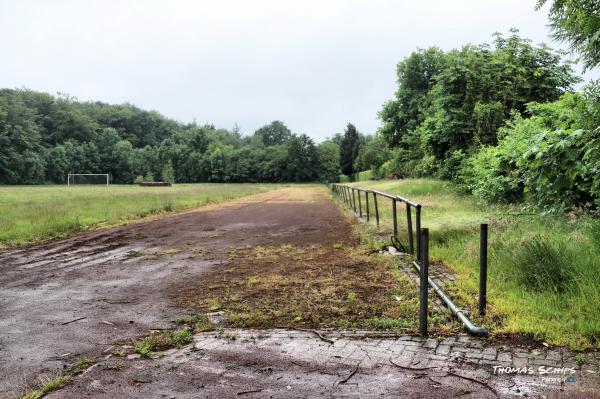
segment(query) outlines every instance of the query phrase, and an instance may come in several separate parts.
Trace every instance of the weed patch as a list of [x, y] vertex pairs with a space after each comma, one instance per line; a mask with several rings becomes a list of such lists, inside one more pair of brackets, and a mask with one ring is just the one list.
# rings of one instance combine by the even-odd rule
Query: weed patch
[[191, 332], [186, 328], [173, 331], [161, 331], [159, 332], [153, 331], [146, 337], [138, 341], [135, 345], [135, 352], [146, 358], [151, 356], [153, 352], [174, 348], [179, 348], [192, 342], [193, 338], [192, 332]]
[[77, 373], [82, 372], [90, 366], [91, 366], [97, 362], [85, 357], [78, 357], [76, 360], [73, 370], [73, 371]]
[[186, 325], [186, 328], [194, 333], [199, 333], [204, 332], [211, 331], [215, 329], [213, 324], [210, 320], [209, 317], [203, 314], [194, 315], [188, 316], [182, 319], [178, 320], [178, 324]]
[[[397, 267], [390, 258], [369, 256], [363, 247], [346, 246], [344, 251], [337, 251], [332, 244], [298, 247], [290, 245], [246, 247], [229, 250], [230, 267], [216, 270], [199, 281], [187, 285], [178, 291], [178, 299], [182, 305], [191, 307], [202, 313], [213, 310], [217, 304], [227, 315], [227, 325], [231, 327], [346, 328], [374, 328], [374, 318], [384, 320], [404, 320], [393, 323], [380, 322], [377, 328], [403, 329], [411, 330], [416, 324], [417, 308], [412, 298], [417, 296], [416, 288], [394, 271]], [[402, 293], [396, 299], [394, 293]]]

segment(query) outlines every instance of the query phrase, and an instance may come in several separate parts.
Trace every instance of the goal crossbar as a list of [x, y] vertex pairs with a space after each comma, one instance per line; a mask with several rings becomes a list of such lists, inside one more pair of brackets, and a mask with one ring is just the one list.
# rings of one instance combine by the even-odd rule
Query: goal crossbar
[[109, 174], [101, 174], [83, 173], [79, 174], [73, 173], [69, 173], [67, 182], [69, 187], [71, 184], [71, 178], [77, 176], [104, 176], [106, 179], [106, 186], [109, 186], [110, 181], [110, 177]]

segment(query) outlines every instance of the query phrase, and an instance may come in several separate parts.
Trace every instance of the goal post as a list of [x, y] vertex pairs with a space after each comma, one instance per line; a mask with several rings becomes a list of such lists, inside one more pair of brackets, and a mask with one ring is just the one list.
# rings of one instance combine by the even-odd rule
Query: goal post
[[67, 182], [68, 186], [79, 184], [100, 184], [105, 185], [108, 187], [110, 183], [110, 174], [94, 174], [84, 173], [80, 174], [72, 173], [68, 174]]

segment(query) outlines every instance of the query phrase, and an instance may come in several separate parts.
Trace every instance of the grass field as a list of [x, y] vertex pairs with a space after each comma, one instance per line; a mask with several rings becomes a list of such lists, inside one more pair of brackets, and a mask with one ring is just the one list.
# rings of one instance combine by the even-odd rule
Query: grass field
[[236, 198], [271, 190], [281, 186], [266, 184], [180, 184], [170, 187], [142, 187], [131, 185], [95, 186], [62, 186], [57, 185], [37, 186], [0, 186], [0, 250], [38, 242], [75, 233], [101, 225], [116, 224], [157, 214], [185, 209], [203, 205], [212, 202]]
[[[435, 260], [442, 260], [457, 273], [456, 294], [464, 305], [476, 309], [479, 249], [479, 223], [489, 222], [489, 238], [488, 317], [477, 321], [495, 326], [494, 331], [501, 333], [529, 333], [551, 344], [566, 345], [576, 349], [600, 347], [600, 221], [589, 216], [571, 214], [564, 216], [542, 214], [515, 206], [492, 206], [481, 204], [474, 197], [457, 194], [448, 183], [434, 180], [422, 179], [418, 180], [356, 182], [354, 186], [374, 189], [407, 197], [423, 204], [423, 226], [430, 229], [430, 255]], [[382, 200], [380, 210], [384, 218], [383, 230], [391, 231], [391, 204]], [[405, 227], [405, 213], [399, 209], [400, 226]], [[402, 236], [406, 243], [406, 233], [402, 231]]]

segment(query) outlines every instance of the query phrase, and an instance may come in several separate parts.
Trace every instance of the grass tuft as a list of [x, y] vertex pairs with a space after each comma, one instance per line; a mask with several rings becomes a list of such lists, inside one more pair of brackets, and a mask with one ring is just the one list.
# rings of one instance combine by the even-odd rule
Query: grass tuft
[[192, 342], [193, 338], [192, 332], [185, 328], [174, 331], [163, 331], [159, 332], [153, 331], [146, 337], [138, 341], [135, 345], [135, 352], [146, 358], [151, 356], [153, 352], [178, 347], [179, 348]]
[[29, 391], [22, 396], [21, 399], [37, 399], [41, 398], [47, 394], [60, 388], [72, 380], [73, 377], [69, 375], [63, 375], [55, 378], [43, 381], [39, 389]]
[[536, 236], [523, 242], [520, 246], [515, 248], [514, 253], [514, 264], [518, 272], [521, 283], [525, 289], [536, 291], [550, 291], [563, 292], [570, 287], [575, 277], [575, 271], [572, 260], [566, 253], [564, 244], [550, 242], [547, 237], [540, 236]]

